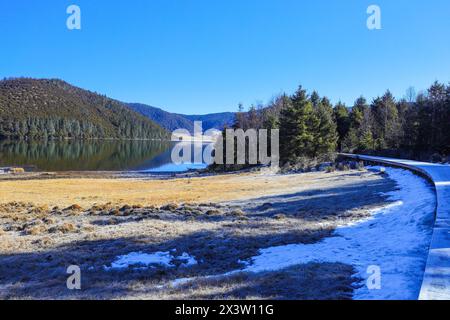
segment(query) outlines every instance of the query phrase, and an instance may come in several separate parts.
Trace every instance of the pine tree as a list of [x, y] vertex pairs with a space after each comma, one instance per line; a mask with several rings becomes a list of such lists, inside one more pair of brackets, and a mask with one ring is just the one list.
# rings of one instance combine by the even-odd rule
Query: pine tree
[[387, 148], [394, 149], [399, 147], [400, 131], [401, 128], [398, 116], [398, 112], [395, 100], [389, 90], [383, 96], [375, 99], [371, 105], [371, 109], [374, 121], [373, 122], [373, 131], [377, 146], [378, 149], [385, 149]]
[[282, 111], [280, 117], [280, 153], [281, 161], [285, 163], [295, 161], [301, 157], [310, 157], [315, 155], [314, 138], [314, 131], [311, 129], [316, 126], [318, 121], [314, 114], [312, 104], [308, 98], [305, 90], [300, 86], [294, 95], [288, 100], [286, 100], [286, 104]]
[[337, 128], [335, 123], [333, 119], [333, 109], [331, 104], [329, 100], [325, 97], [317, 102], [313, 102], [317, 100], [312, 98], [312, 102], [314, 106], [315, 103], [315, 116], [317, 119], [316, 128], [312, 127], [315, 129], [314, 144], [314, 156], [324, 155], [335, 151], [337, 144]]
[[339, 136], [338, 141], [338, 148], [341, 152], [343, 149], [343, 142], [348, 133], [350, 129], [350, 121], [349, 112], [348, 108], [342, 103], [340, 102], [335, 106], [334, 111], [334, 117], [336, 122], [338, 135]]
[[370, 150], [374, 150], [375, 146], [374, 145], [374, 141], [372, 133], [370, 130], [366, 130], [368, 131], [365, 131], [360, 139], [358, 147], [359, 150], [363, 151]]
[[353, 106], [349, 116], [350, 122], [350, 128], [345, 138], [344, 139], [342, 149], [347, 152], [363, 151], [372, 149], [373, 147], [372, 142], [369, 137], [372, 137], [371, 126], [371, 120], [370, 111], [369, 107], [365, 98], [361, 96], [355, 102], [354, 106]]
[[245, 126], [245, 119], [244, 108], [242, 103], [239, 103], [238, 107], [238, 111], [235, 116], [235, 120], [233, 124], [233, 128], [236, 129], [241, 128], [242, 130]]
[[443, 151], [448, 143], [445, 138], [448, 131], [448, 125], [449, 125], [447, 116], [448, 110], [446, 106], [447, 93], [445, 85], [440, 83], [436, 81], [428, 90], [428, 103], [431, 110], [431, 149], [438, 151]]

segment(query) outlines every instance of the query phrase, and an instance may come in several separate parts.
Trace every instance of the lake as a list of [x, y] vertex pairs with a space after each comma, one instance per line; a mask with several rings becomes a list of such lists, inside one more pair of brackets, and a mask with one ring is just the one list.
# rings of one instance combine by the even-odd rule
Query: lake
[[34, 171], [133, 171], [154, 173], [171, 172], [183, 172], [193, 169], [204, 169], [207, 164], [190, 162], [178, 165], [171, 162], [171, 153], [176, 143], [157, 141], [129, 141], [95, 140], [82, 141], [77, 139], [67, 141], [0, 141], [0, 167], [16, 166], [25, 167]]

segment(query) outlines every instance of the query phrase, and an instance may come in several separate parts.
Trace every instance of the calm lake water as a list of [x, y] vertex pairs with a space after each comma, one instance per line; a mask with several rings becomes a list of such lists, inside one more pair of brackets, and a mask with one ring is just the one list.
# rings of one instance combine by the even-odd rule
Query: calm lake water
[[153, 173], [164, 172], [182, 172], [192, 169], [201, 169], [207, 166], [203, 163], [195, 164], [191, 162], [180, 165], [173, 164], [171, 160], [171, 152], [176, 143], [156, 141], [75, 141], [0, 141], [0, 167], [14, 166], [29, 167], [34, 171], [136, 171]]

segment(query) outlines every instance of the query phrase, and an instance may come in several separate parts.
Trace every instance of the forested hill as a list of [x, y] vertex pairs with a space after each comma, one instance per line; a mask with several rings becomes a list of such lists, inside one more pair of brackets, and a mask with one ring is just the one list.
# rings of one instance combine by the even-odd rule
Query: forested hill
[[186, 129], [192, 132], [193, 130], [194, 122], [190, 120], [181, 115], [176, 114], [165, 111], [159, 108], [153, 107], [148, 105], [137, 103], [131, 103], [127, 105], [130, 107], [130, 108], [157, 123], [171, 132], [177, 129]]
[[194, 121], [201, 121], [203, 132], [212, 128], [221, 130], [226, 126], [230, 127], [234, 122], [236, 114], [232, 112], [216, 113], [204, 115], [188, 115], [172, 113], [163, 110], [152, 106], [136, 103], [127, 104], [130, 108], [154, 121], [171, 132], [177, 129], [186, 129], [192, 132], [194, 127]]
[[152, 139], [165, 139], [170, 138], [169, 133], [157, 124], [147, 118], [128, 108], [125, 104], [102, 95], [75, 87], [63, 81], [55, 79], [42, 79], [17, 78], [0, 81], [0, 139], [10, 138], [19, 139], [79, 138]]
[[186, 118], [192, 121], [202, 121], [203, 130], [207, 130], [213, 128], [220, 130], [226, 127], [231, 127], [235, 121], [236, 114], [232, 112], [225, 112], [221, 113], [218, 113], [202, 115], [185, 115]]

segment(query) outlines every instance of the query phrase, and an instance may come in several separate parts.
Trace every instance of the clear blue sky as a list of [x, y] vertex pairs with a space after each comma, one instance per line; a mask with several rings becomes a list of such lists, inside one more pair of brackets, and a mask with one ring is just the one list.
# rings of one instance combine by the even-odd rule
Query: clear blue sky
[[[435, 80], [450, 81], [450, 0], [345, 0], [340, 1], [320, 0], [311, 1], [293, 0], [133, 0], [126, 1], [88, 0], [39, 0], [13, 0], [0, 2], [0, 77], [24, 76], [46, 78], [60, 78], [81, 87], [96, 91], [127, 102], [142, 102], [180, 113], [204, 113], [236, 110], [237, 103], [242, 102], [246, 106], [258, 102], [267, 102], [273, 95], [285, 91], [291, 94], [300, 83], [309, 90], [317, 89], [321, 95], [327, 95], [335, 102], [342, 100], [350, 105], [361, 93], [370, 99], [389, 88], [397, 97], [401, 97], [410, 85], [418, 90], [426, 88]], [[82, 31], [69, 31], [66, 27], [66, 8], [71, 4], [79, 4], [82, 14]], [[366, 8], [372, 4], [380, 5], [382, 12], [382, 30], [369, 31], [366, 26]]]

